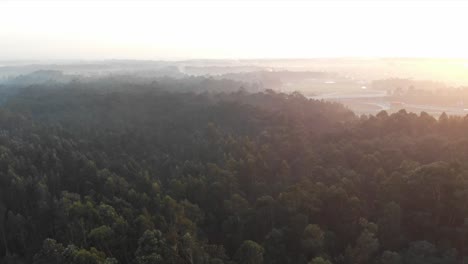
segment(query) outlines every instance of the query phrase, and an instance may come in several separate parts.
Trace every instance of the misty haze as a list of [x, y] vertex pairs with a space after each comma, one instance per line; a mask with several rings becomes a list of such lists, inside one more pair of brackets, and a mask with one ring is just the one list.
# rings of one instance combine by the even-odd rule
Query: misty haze
[[467, 1], [356, 1], [266, 1], [182, 1], [112, 1], [30, 1], [0, 1], [0, 264], [415, 264], [463, 264], [468, 253], [468, 71]]

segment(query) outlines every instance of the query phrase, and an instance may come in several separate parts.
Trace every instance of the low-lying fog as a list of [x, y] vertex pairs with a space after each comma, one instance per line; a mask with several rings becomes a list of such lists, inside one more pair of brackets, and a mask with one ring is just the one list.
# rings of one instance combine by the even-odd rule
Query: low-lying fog
[[468, 71], [468, 60], [430, 59], [386, 59], [343, 58], [337, 59], [231, 60], [148, 61], [115, 60], [105, 61], [69, 61], [37, 62], [14, 61], [0, 62], [0, 84], [31, 85], [40, 82], [65, 82], [76, 81], [84, 77], [120, 76], [125, 75], [151, 80], [161, 78], [184, 78], [192, 76], [239, 81], [246, 84], [243, 88], [259, 90], [271, 89], [284, 92], [298, 91], [308, 98], [340, 102], [359, 114], [374, 114], [382, 110], [391, 112], [403, 109], [418, 113], [423, 111], [436, 115], [446, 112], [451, 114], [464, 115], [468, 113]]

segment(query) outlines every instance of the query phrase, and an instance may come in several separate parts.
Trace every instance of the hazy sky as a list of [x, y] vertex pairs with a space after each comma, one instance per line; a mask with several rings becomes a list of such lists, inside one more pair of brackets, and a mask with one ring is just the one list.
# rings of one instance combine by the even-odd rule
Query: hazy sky
[[468, 1], [424, 1], [420, 0], [406, 1], [265, 1], [113, 1], [10, 1], [0, 0], [0, 59], [172, 59], [195, 58], [259, 58], [340, 57], [344, 56], [361, 57], [459, 57], [468, 58]]

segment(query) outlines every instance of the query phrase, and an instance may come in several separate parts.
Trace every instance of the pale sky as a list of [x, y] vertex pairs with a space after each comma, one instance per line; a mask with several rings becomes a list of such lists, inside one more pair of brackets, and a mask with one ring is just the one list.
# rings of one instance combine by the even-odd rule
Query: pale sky
[[0, 60], [90, 59], [181, 59], [204, 58], [302, 58], [325, 57], [437, 57], [468, 58], [468, 1], [424, 1], [420, 0], [400, 1], [268, 1], [112, 1], [108, 0], [94, 1], [16, 1], [0, 0]]

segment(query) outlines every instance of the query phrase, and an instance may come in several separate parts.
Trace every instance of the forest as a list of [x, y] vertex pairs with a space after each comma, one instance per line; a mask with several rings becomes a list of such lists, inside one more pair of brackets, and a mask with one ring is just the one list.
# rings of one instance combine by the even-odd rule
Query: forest
[[106, 78], [80, 78], [69, 81], [32, 83], [28, 81], [3, 84], [0, 88], [2, 97], [0, 109], [0, 263], [67, 264], [354, 264], [434, 264], [463, 263], [468, 247], [468, 118], [443, 114], [435, 117], [424, 112], [413, 113], [402, 110], [392, 114], [382, 111], [375, 115], [356, 115], [341, 104], [305, 98], [300, 92], [284, 93], [271, 90], [259, 91], [238, 81], [198, 77], [176, 79], [164, 78], [139, 83], [131, 78], [114, 76]]

